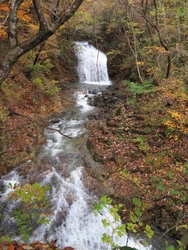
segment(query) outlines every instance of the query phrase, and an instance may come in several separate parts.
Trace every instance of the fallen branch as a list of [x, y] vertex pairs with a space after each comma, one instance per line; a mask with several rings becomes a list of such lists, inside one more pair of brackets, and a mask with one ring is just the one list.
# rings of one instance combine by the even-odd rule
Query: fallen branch
[[45, 126], [41, 124], [36, 124], [46, 129], [58, 132], [60, 134], [65, 137], [69, 138], [70, 139], [74, 139], [74, 138], [67, 135], [63, 134], [60, 130], [48, 127]]
[[25, 115], [23, 115], [13, 111], [13, 114], [16, 115], [24, 117], [31, 121], [33, 123], [37, 124], [39, 126], [49, 130], [55, 131], [62, 135], [62, 136], [66, 137], [70, 139], [74, 139], [74, 138], [67, 135], [61, 132], [60, 130], [46, 126], [35, 121], [31, 118]]

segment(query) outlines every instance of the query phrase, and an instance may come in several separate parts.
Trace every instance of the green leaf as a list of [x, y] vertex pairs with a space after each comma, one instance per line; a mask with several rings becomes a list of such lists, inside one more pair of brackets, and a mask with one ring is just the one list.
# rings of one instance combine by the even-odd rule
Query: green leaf
[[179, 195], [180, 193], [180, 191], [176, 189], [172, 189], [171, 192], [172, 195]]
[[152, 238], [154, 234], [154, 232], [149, 225], [146, 225], [144, 232], [145, 232], [147, 237], [150, 238]]
[[132, 232], [135, 233], [137, 233], [137, 231], [135, 227], [136, 225], [133, 223], [127, 223], [127, 229]]
[[173, 173], [170, 171], [168, 174], [169, 178], [172, 179], [173, 177]]
[[118, 226], [117, 226], [115, 230], [115, 231], [119, 237], [120, 237], [124, 236], [126, 232], [125, 225], [126, 224], [122, 224]]
[[168, 250], [174, 250], [175, 249], [174, 246], [169, 246], [165, 249]]
[[100, 212], [102, 208], [100, 204], [96, 203], [94, 203], [94, 209], [96, 212]]
[[165, 193], [166, 191], [166, 189], [162, 182], [161, 181], [157, 187], [157, 189], [158, 189]]
[[187, 195], [183, 195], [181, 199], [183, 201], [181, 202], [186, 202], [187, 200]]
[[108, 219], [102, 219], [103, 226], [106, 227], [110, 226], [110, 222], [108, 221], [106, 220]]
[[105, 204], [106, 205], [110, 205], [112, 203], [112, 199], [110, 199], [110, 198], [106, 196], [102, 196], [100, 199], [100, 202]]
[[142, 227], [143, 226], [143, 222], [138, 222], [139, 227]]
[[112, 236], [110, 236], [105, 233], [104, 233], [102, 237], [102, 241], [105, 243], [110, 243], [111, 245], [111, 240], [112, 242], [111, 237]]
[[142, 205], [142, 203], [139, 198], [133, 198], [133, 202], [136, 206], [141, 207]]
[[37, 76], [34, 80], [33, 78], [33, 83], [40, 85], [42, 84], [42, 79], [38, 77]]
[[130, 218], [133, 223], [136, 223], [138, 220], [138, 216], [136, 216], [131, 210], [130, 212]]
[[135, 210], [135, 214], [139, 217], [141, 217], [143, 213], [142, 212], [139, 208], [136, 208]]
[[188, 162], [185, 163], [185, 169], [186, 167], [185, 172], [187, 175], [188, 173]]

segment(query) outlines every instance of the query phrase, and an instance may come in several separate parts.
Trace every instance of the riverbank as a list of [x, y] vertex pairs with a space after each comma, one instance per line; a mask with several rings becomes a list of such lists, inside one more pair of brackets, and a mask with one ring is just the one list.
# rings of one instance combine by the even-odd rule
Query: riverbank
[[[67, 63], [67, 56], [62, 54], [62, 49], [58, 49], [58, 44], [62, 42], [60, 37], [56, 36], [48, 40], [42, 50], [38, 55], [38, 61], [36, 65], [33, 65], [34, 58], [33, 55], [27, 55], [15, 65], [10, 75], [3, 84], [0, 93], [0, 162], [0, 176], [8, 172], [17, 166], [35, 157], [41, 146], [45, 141], [43, 134], [44, 127], [48, 126], [48, 122], [51, 116], [63, 111], [64, 107], [70, 104], [69, 96], [72, 94], [71, 89], [66, 84], [74, 80], [78, 77], [74, 67], [75, 56], [72, 50], [72, 44], [69, 42], [64, 42], [64, 47], [69, 55], [70, 60]], [[51, 41], [51, 40], [53, 40], [53, 47]]]
[[[130, 221], [130, 210], [135, 212], [136, 207], [132, 198], [138, 198], [141, 203], [141, 220], [159, 229], [170, 236], [175, 239], [180, 239], [184, 233], [183, 229], [176, 230], [176, 226], [184, 225], [188, 225], [187, 211], [188, 213], [187, 186], [188, 179], [187, 172], [187, 120], [186, 116], [188, 111], [185, 105], [186, 97], [182, 90], [184, 84], [176, 79], [171, 79], [162, 81], [156, 85], [150, 86], [153, 91], [141, 94], [135, 94], [127, 84], [120, 86], [111, 86], [108, 90], [103, 92], [102, 97], [96, 96], [91, 104], [101, 106], [101, 111], [94, 116], [92, 114], [90, 123], [91, 131], [87, 144], [87, 146], [93, 158], [98, 164], [96, 168], [88, 169], [101, 183], [97, 192], [105, 194], [113, 198], [115, 202], [123, 204], [123, 209], [121, 215], [124, 222]], [[91, 125], [91, 121], [95, 121], [93, 127]], [[177, 97], [181, 92], [181, 97]], [[183, 109], [179, 108], [182, 104]], [[144, 230], [140, 228], [137, 230]]]

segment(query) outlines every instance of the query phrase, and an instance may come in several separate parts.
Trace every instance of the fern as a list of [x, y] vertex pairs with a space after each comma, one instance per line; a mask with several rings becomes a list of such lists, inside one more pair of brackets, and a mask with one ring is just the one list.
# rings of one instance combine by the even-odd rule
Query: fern
[[155, 92], [156, 90], [156, 89], [152, 84], [150, 81], [146, 81], [143, 83], [142, 84], [128, 81], [124, 79], [123, 84], [126, 85], [128, 90], [132, 93], [133, 97], [136, 97], [136, 95], [149, 94], [147, 93]]

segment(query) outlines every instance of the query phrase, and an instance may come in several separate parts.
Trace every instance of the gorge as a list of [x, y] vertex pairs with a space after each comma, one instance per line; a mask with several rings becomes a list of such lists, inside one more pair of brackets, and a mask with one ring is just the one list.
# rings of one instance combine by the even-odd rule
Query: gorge
[[[4, 235], [12, 231], [12, 235], [16, 234], [16, 228], [12, 216], [12, 211], [19, 205], [13, 201], [6, 201], [7, 195], [11, 190], [8, 189], [8, 183], [22, 185], [25, 183], [31, 183], [38, 182], [44, 185], [50, 186], [49, 196], [51, 209], [48, 218], [50, 220], [49, 224], [35, 228], [30, 239], [32, 241], [47, 241], [57, 239], [57, 246], [61, 248], [68, 246], [72, 246], [75, 250], [87, 249], [92, 250], [110, 249], [110, 246], [103, 243], [101, 239], [103, 233], [111, 234], [112, 232], [103, 226], [101, 221], [104, 217], [100, 215], [96, 217], [93, 212], [93, 203], [98, 201], [98, 197], [92, 193], [92, 191], [86, 188], [85, 183], [90, 183], [93, 181], [91, 176], [87, 176], [87, 172], [84, 168], [84, 160], [83, 158], [85, 147], [89, 132], [85, 128], [85, 124], [88, 120], [87, 116], [97, 109], [88, 104], [88, 97], [92, 97], [93, 93], [98, 93], [102, 90], [105, 90], [107, 86], [111, 84], [107, 74], [106, 61], [106, 56], [87, 43], [79, 43], [78, 68], [80, 79], [80, 83], [70, 83], [75, 90], [73, 98], [75, 104], [69, 106], [65, 112], [51, 121], [51, 127], [58, 130], [72, 138], [72, 139], [63, 136], [57, 132], [45, 129], [46, 142], [42, 147], [36, 159], [25, 163], [15, 169], [7, 175], [2, 177], [0, 182], [1, 192], [0, 202], [1, 200], [0, 213], [5, 215], [1, 220], [1, 231], [0, 235]], [[157, 249], [164, 250], [160, 247], [146, 246], [140, 243], [140, 239], [128, 238], [128, 246], [142, 250]], [[117, 244], [124, 246], [127, 241], [127, 236], [115, 239]], [[111, 217], [107, 209], [104, 213], [106, 217]], [[85, 58], [90, 61], [85, 62]]]

